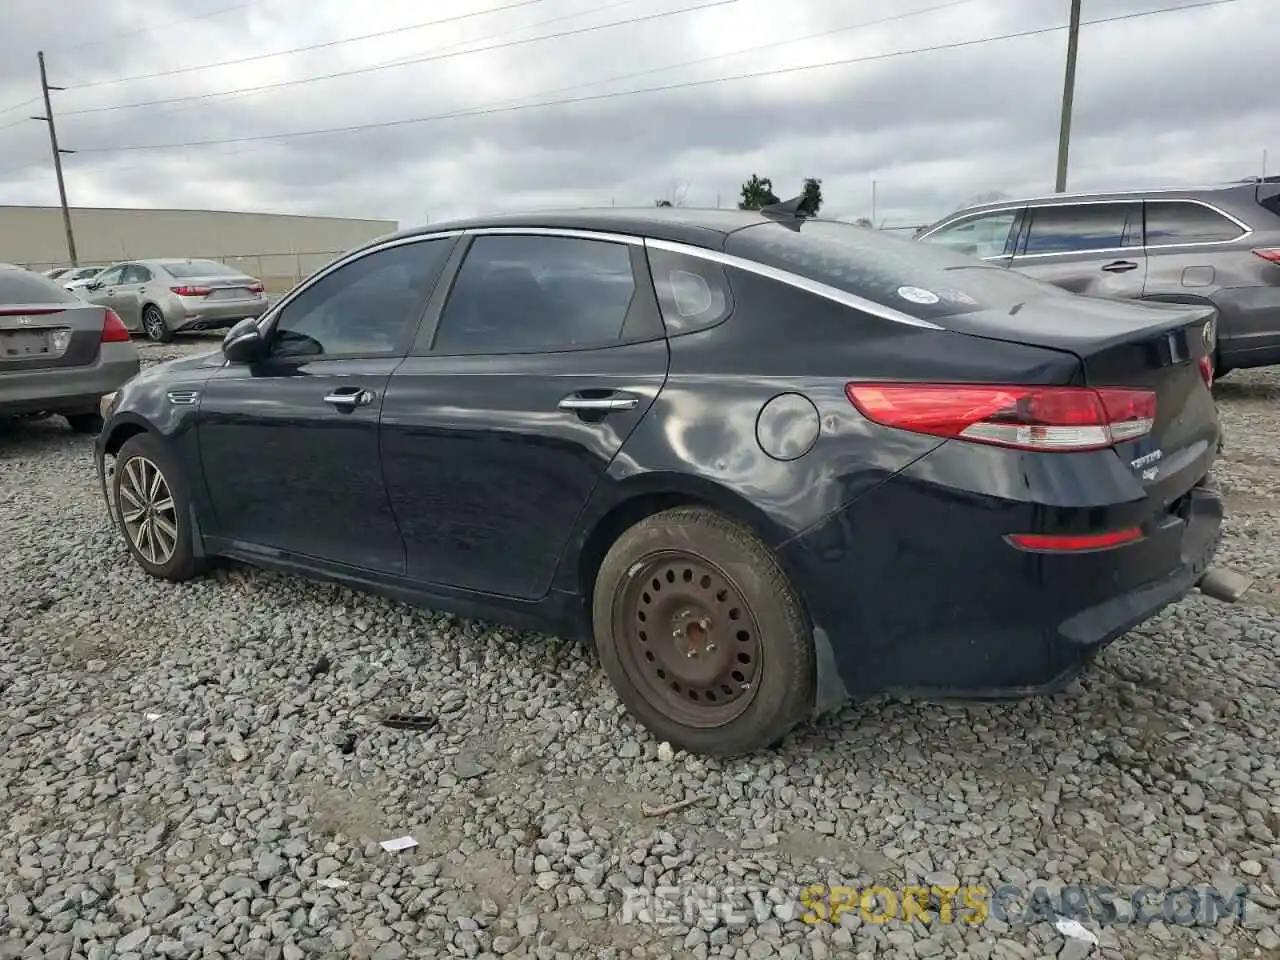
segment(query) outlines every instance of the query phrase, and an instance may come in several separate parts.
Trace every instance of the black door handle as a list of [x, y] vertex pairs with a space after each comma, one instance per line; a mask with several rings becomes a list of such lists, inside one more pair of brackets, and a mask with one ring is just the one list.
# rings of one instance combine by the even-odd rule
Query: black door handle
[[1101, 269], [1108, 272], [1117, 273], [1127, 272], [1138, 268], [1138, 264], [1130, 261], [1116, 261], [1102, 267]]

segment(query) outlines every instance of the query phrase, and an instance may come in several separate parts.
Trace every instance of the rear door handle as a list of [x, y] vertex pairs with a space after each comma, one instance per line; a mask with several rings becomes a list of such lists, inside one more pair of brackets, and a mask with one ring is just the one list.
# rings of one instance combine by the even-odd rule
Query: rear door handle
[[1130, 261], [1116, 261], [1102, 267], [1101, 269], [1108, 272], [1117, 273], [1127, 272], [1138, 268], [1138, 264]]
[[360, 406], [369, 406], [375, 398], [374, 392], [358, 387], [340, 387], [327, 394], [324, 398], [324, 402], [331, 404], [338, 408], [350, 410]]
[[584, 397], [578, 394], [572, 394], [561, 399], [558, 405], [559, 410], [579, 412], [602, 412], [633, 409], [639, 403], [639, 398], [633, 395], [619, 392], [606, 397]]

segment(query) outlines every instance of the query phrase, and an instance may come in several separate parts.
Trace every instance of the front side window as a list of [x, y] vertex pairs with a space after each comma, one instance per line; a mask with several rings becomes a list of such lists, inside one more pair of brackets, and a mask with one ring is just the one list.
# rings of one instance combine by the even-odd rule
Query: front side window
[[476, 237], [460, 268], [439, 323], [432, 351], [437, 353], [496, 354], [550, 351], [616, 343], [621, 337], [636, 292], [629, 248], [626, 244], [570, 237], [505, 235]]
[[271, 337], [273, 357], [362, 356], [392, 353], [403, 344], [410, 328], [420, 317], [420, 313], [443, 269], [455, 241], [451, 237], [392, 246], [361, 256], [318, 279], [283, 307]]
[[1145, 240], [1147, 245], [1168, 245], [1231, 241], [1243, 235], [1244, 231], [1240, 226], [1216, 211], [1199, 204], [1180, 201], [1147, 201], [1146, 206], [1146, 227]]
[[926, 242], [940, 244], [958, 252], [980, 258], [999, 257], [1004, 253], [1011, 228], [1017, 215], [1018, 210], [1007, 210], [971, 217], [946, 226], [922, 239]]
[[1029, 233], [1023, 253], [1028, 255], [1039, 254], [1074, 253], [1123, 248], [1129, 244], [1130, 236], [1139, 233], [1141, 206], [1135, 203], [1098, 203], [1092, 204], [1049, 206], [1032, 209]]

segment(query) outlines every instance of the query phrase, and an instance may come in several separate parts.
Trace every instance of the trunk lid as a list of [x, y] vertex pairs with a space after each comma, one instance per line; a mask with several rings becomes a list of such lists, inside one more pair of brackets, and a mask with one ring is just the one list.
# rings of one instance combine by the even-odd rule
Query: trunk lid
[[105, 314], [104, 308], [81, 301], [73, 303], [52, 304], [48, 303], [0, 304], [0, 373], [85, 366], [95, 362], [99, 354]]
[[1200, 362], [1212, 356], [1216, 337], [1216, 311], [1211, 306], [1115, 301], [1064, 294], [1046, 296], [1021, 302], [1006, 310], [986, 310], [948, 317], [944, 324], [953, 331], [987, 339], [1021, 343], [1074, 354], [1080, 364], [1080, 383], [1098, 387], [1133, 387], [1156, 393], [1156, 416], [1151, 430], [1143, 437], [1116, 445], [1115, 451], [1149, 495], [1172, 504], [1205, 476], [1215, 457], [1220, 435], [1216, 408]]

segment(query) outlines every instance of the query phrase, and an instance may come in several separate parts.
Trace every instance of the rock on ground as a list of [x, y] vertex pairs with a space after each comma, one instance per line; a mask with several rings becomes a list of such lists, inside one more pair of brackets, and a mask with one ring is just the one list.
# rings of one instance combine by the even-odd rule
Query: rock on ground
[[[336, 588], [232, 566], [180, 587], [144, 578], [108, 525], [96, 489], [89, 442], [55, 421], [0, 430], [0, 958], [215, 957], [241, 958], [692, 957], [1252, 957], [1279, 947], [1280, 715], [1280, 372], [1238, 372], [1216, 388], [1228, 437], [1220, 470], [1230, 512], [1221, 559], [1258, 580], [1241, 602], [1226, 607], [1195, 594], [1124, 637], [1062, 695], [1022, 703], [960, 707], [888, 701], [859, 705], [796, 733], [780, 750], [727, 764], [666, 750], [632, 723], [584, 650], [560, 640], [420, 610]], [[1009, 885], [1049, 890], [1092, 881], [1122, 891], [1210, 884], [1227, 900], [1238, 883], [1249, 895], [1244, 917], [1211, 924], [1083, 922], [1101, 941], [1095, 947], [1059, 932], [1050, 918], [1010, 912], [979, 925], [929, 919], [874, 924], [856, 906], [811, 925], [791, 898], [798, 886]], [[703, 915], [635, 895], [674, 886], [737, 890], [734, 906]], [[665, 804], [698, 791], [713, 799], [657, 821], [640, 815], [641, 803]], [[430, 730], [391, 730], [374, 722], [387, 711], [437, 717]], [[418, 845], [390, 854], [378, 842], [407, 835]], [[184, 342], [143, 351], [152, 358], [195, 350]]]

